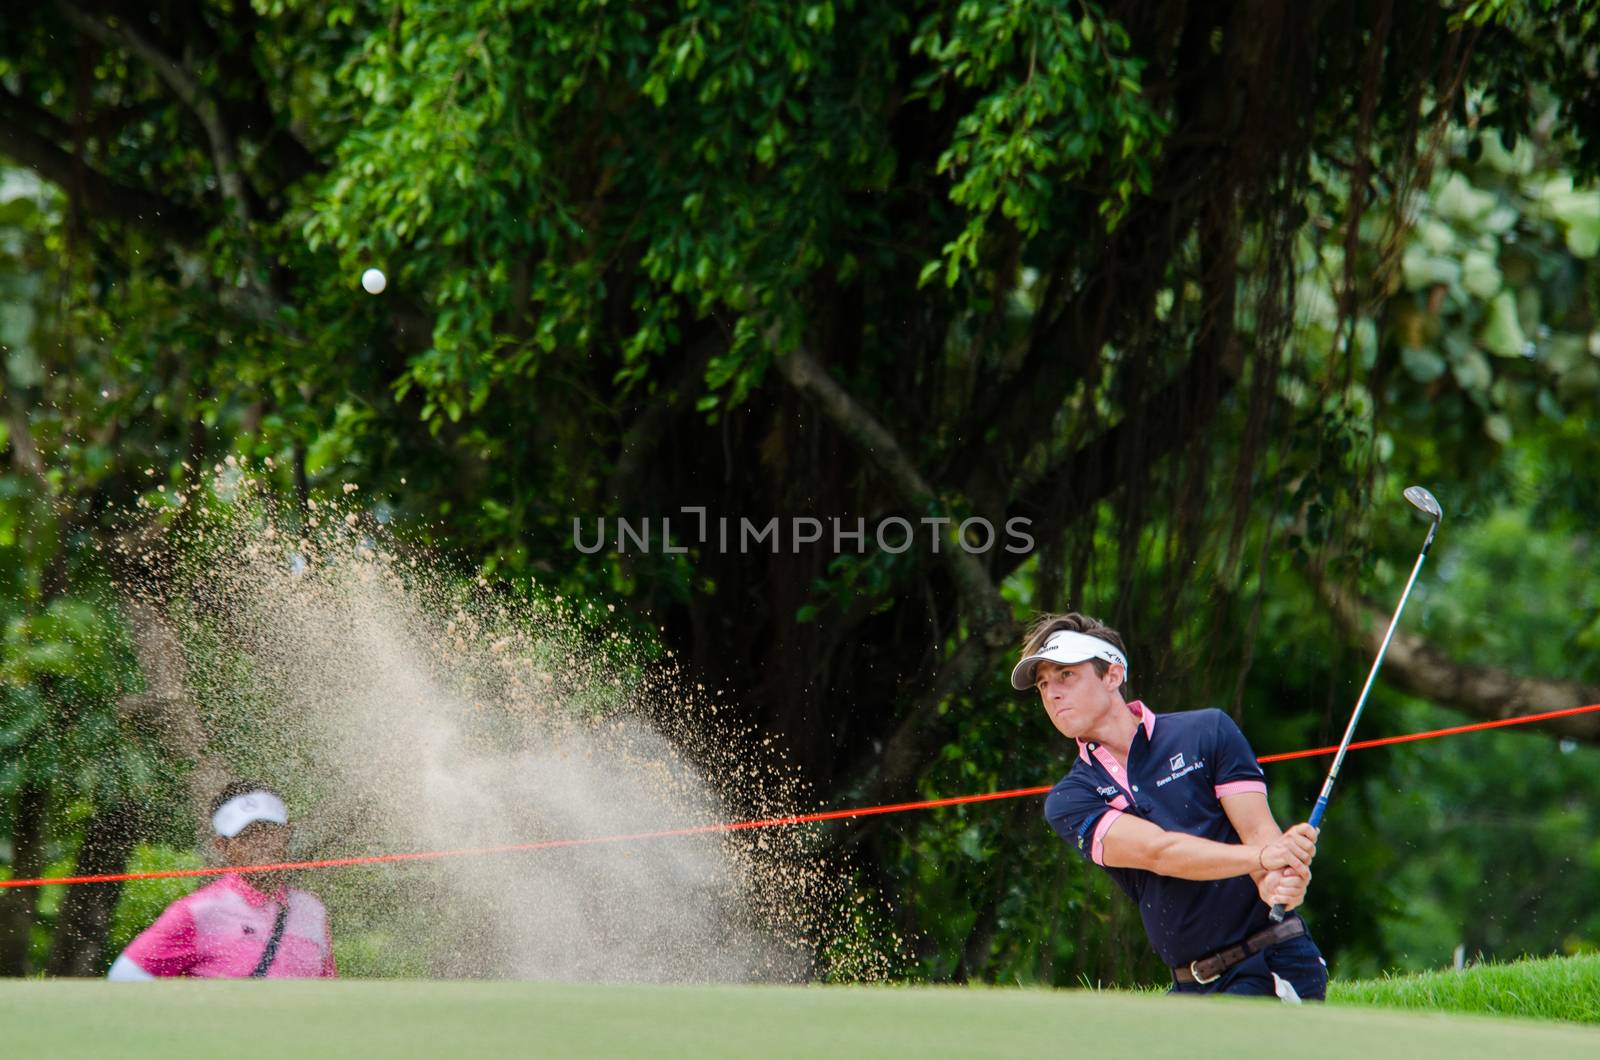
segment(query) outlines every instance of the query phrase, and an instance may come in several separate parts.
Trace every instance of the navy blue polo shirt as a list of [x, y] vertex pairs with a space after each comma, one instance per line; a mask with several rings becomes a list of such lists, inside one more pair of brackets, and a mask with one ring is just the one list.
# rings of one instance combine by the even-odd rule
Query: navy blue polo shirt
[[1241, 842], [1221, 804], [1221, 797], [1246, 792], [1267, 792], [1263, 772], [1246, 739], [1231, 718], [1215, 709], [1156, 715], [1137, 700], [1128, 706], [1141, 718], [1124, 769], [1102, 745], [1079, 741], [1079, 756], [1069, 774], [1053, 787], [1045, 802], [1045, 817], [1055, 831], [1089, 861], [1101, 866], [1138, 905], [1152, 948], [1170, 966], [1185, 966], [1268, 926], [1268, 910], [1249, 875], [1214, 881], [1193, 881], [1158, 875], [1150, 871], [1104, 866], [1102, 844], [1109, 826], [1124, 813], [1136, 814], [1168, 831], [1181, 832], [1224, 843]]

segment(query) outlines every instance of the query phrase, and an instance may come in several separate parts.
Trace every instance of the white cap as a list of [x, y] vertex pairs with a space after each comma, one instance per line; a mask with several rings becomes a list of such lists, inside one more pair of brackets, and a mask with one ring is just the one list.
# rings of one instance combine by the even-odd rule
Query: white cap
[[212, 816], [212, 826], [218, 836], [232, 839], [251, 823], [262, 822], [284, 825], [289, 824], [287, 809], [281, 798], [269, 792], [257, 790], [233, 797], [219, 807]]
[[1121, 665], [1126, 673], [1128, 669], [1127, 657], [1122, 650], [1105, 640], [1085, 634], [1066, 630], [1057, 630], [1049, 636], [1041, 650], [1025, 657], [1014, 668], [1011, 679], [1014, 688], [1024, 691], [1034, 686], [1036, 665], [1042, 660], [1064, 665], [1072, 665], [1096, 658]]

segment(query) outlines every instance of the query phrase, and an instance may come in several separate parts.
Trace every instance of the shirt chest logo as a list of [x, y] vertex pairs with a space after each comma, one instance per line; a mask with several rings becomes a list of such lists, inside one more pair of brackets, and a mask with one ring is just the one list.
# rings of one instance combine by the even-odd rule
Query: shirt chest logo
[[1180, 753], [1169, 757], [1169, 767], [1171, 771], [1168, 776], [1156, 780], [1157, 787], [1163, 787], [1172, 782], [1204, 768], [1205, 762], [1199, 758], [1191, 762], [1187, 762], [1184, 754]]

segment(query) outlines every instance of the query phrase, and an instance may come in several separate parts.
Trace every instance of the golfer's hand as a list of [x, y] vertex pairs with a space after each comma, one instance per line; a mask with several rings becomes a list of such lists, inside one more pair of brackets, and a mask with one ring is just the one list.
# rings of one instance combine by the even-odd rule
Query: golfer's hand
[[1310, 881], [1310, 871], [1275, 870], [1266, 874], [1258, 883], [1258, 895], [1266, 905], [1282, 905], [1285, 910], [1292, 910], [1302, 904]]
[[1265, 845], [1259, 855], [1259, 865], [1270, 872], [1274, 870], [1289, 869], [1305, 872], [1315, 855], [1317, 830], [1306, 824], [1297, 824], [1274, 841]]
[[1284, 833], [1285, 837], [1296, 836], [1305, 843], [1309, 844], [1309, 848], [1305, 855], [1305, 860], [1308, 864], [1314, 857], [1316, 852], [1316, 843], [1319, 836], [1319, 830], [1308, 823], [1300, 823], [1294, 825]]

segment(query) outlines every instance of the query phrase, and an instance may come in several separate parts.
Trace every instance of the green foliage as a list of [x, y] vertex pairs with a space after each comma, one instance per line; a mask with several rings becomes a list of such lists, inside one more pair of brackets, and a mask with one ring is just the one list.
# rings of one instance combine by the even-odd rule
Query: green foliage
[[6, 753], [0, 768], [0, 795], [11, 795], [26, 783], [47, 785], [70, 797], [77, 794], [107, 805], [122, 800], [154, 800], [167, 786], [158, 748], [124, 723], [117, 710], [118, 700], [137, 687], [137, 667], [116, 608], [108, 600], [90, 598], [57, 598], [33, 614], [12, 615], [3, 631], [3, 664], [0, 668], [0, 749]]
[[[370, 35], [341, 67], [336, 84], [349, 106], [362, 106], [361, 128], [340, 141], [338, 164], [284, 223], [302, 228], [310, 250], [331, 246], [350, 278], [369, 262], [388, 262], [402, 296], [424, 299], [435, 309], [431, 349], [412, 359], [396, 391], [424, 393], [423, 418], [435, 428], [484, 409], [495, 387], [562, 385], [559, 362], [601, 351], [618, 356], [612, 385], [630, 388], [647, 380], [651, 360], [684, 340], [683, 316], [725, 312], [738, 340], [706, 369], [707, 387], [741, 403], [764, 372], [771, 328], [787, 336], [797, 324], [791, 292], [838, 257], [837, 234], [853, 217], [843, 195], [885, 180], [882, 136], [868, 124], [875, 90], [863, 81], [845, 94], [842, 80], [879, 61], [901, 15], [871, 8], [858, 38], [836, 37], [834, 5], [770, 3], [738, 6], [686, 2], [673, 12], [596, 4], [412, 4], [396, 17], [392, 33]], [[614, 275], [605, 266], [626, 251], [636, 263], [632, 271]]]
[[[1454, 945], [1500, 958], [1600, 947], [1590, 838], [1599, 825], [1591, 808], [1600, 802], [1600, 760], [1594, 749], [1527, 730], [1453, 738], [1390, 755], [1363, 768], [1363, 796], [1378, 830], [1379, 867], [1367, 879], [1384, 881], [1383, 946], [1363, 956], [1363, 968], [1438, 966]], [[1554, 676], [1592, 684], [1600, 670], [1592, 626], [1600, 608], [1600, 577], [1592, 560], [1593, 528], [1575, 525], [1570, 510], [1539, 518], [1527, 507], [1503, 507], [1477, 520], [1465, 512], [1408, 609], [1408, 624], [1463, 665], [1487, 661], [1514, 674]], [[1462, 723], [1460, 716], [1396, 696], [1379, 714], [1392, 731], [1415, 731]], [[1530, 436], [1520, 442], [1517, 492], [1543, 472], [1528, 459], [1539, 452]], [[1396, 593], [1404, 573], [1396, 563], [1385, 572], [1386, 593]]]
[[1600, 392], [1600, 365], [1591, 354], [1594, 260], [1600, 244], [1600, 188], [1576, 189], [1552, 143], [1524, 137], [1508, 152], [1494, 133], [1456, 136], [1450, 165], [1440, 168], [1403, 254], [1402, 275], [1407, 292], [1390, 303], [1391, 328], [1407, 374], [1438, 396], [1459, 395], [1471, 403], [1461, 408], [1495, 444], [1507, 444], [1516, 424], [1537, 417], [1563, 419], [1566, 407], [1589, 407]]
[[398, 938], [386, 930], [364, 932], [341, 931], [334, 941], [335, 960], [340, 977], [350, 979], [425, 979], [429, 972], [424, 956], [403, 937]]
[[927, 15], [910, 44], [912, 54], [925, 54], [934, 66], [915, 81], [916, 92], [938, 110], [950, 95], [979, 101], [957, 121], [950, 146], [938, 157], [937, 172], [951, 176], [950, 199], [970, 216], [958, 235], [919, 274], [924, 284], [943, 269], [946, 284], [953, 287], [964, 268], [978, 268], [980, 245], [996, 211], [1026, 239], [1061, 223], [1070, 213], [1062, 203], [1088, 191], [1091, 172], [1110, 190], [1099, 198], [1098, 209], [1109, 231], [1125, 216], [1135, 195], [1150, 191], [1152, 171], [1171, 123], [1141, 90], [1144, 62], [1131, 54], [1129, 34], [1094, 3], [1082, 2], [1080, 16], [1061, 4], [1032, 0], [1022, 3], [964, 3]]
[[[1138, 690], [1160, 710], [1217, 704], [1235, 712], [1263, 752], [1328, 741], [1365, 669], [1316, 594], [1320, 576], [1382, 599], [1396, 590], [1417, 526], [1387, 501], [1410, 480], [1433, 485], [1451, 512], [1413, 618], [1458, 659], [1594, 681], [1600, 644], [1590, 536], [1600, 509], [1595, 328], [1600, 200], [1592, 3], [1399, 4], [1384, 67], [1366, 83], [1372, 23], [1335, 5], [1291, 5], [1282, 55], [1252, 66], [1260, 28], [1189, 5], [915, 0], [663, 4], [267, 0], [178, 5], [155, 32], [222, 108], [250, 201], [223, 199], [215, 143], [159, 72], [123, 46], [85, 43], [55, 8], [15, 4], [0, 15], [6, 117], [78, 158], [63, 192], [0, 169], [0, 345], [5, 347], [0, 473], [1, 791], [31, 778], [51, 787], [50, 859], [75, 851], [85, 814], [120, 796], [153, 801], [184, 766], [119, 711], [139, 686], [119, 616], [100, 588], [115, 513], [145, 501], [165, 521], [180, 517], [169, 497], [229, 454], [248, 456], [301, 501], [355, 482], [376, 508], [463, 571], [603, 602], [736, 683], [755, 724], [773, 724], [832, 799], [862, 788], [938, 662], [964, 647], [972, 627], [931, 554], [854, 556], [579, 555], [569, 544], [574, 515], [673, 514], [681, 503], [720, 503], [731, 516], [839, 506], [880, 519], [904, 506], [880, 472], [769, 372], [777, 357], [808, 349], [930, 479], [937, 512], [992, 515], [1036, 498], [1040, 553], [1015, 571], [986, 558], [1017, 614], [1067, 603], [1112, 617], [1138, 644]], [[1024, 809], [935, 814], [877, 842], [872, 870], [924, 976], [1053, 982], [1154, 976], [1131, 910]], [[1440, 753], [1355, 760], [1315, 899], [1318, 937], [1354, 964], [1435, 963], [1479, 900], [1452, 880], [1490, 879], [1497, 835], [1434, 827], [1527, 753], [1511, 736]], [[925, 709], [943, 744], [916, 781], [929, 795], [1040, 783], [1062, 772], [1068, 750], [989, 659], [972, 685]], [[1557, 753], [1517, 791], [1530, 808], [1511, 874], [1483, 892], [1508, 901], [1594, 822], [1560, 792], [1586, 790], [1587, 753]], [[1533, 927], [1480, 940], [1500, 956], [1595, 938], [1589, 889], [1576, 888]], [[404, 922], [379, 909], [341, 945], [350, 970], [370, 969]], [[1318, 769], [1303, 763], [1273, 772], [1273, 806], [1286, 818], [1308, 803]], [[82, 189], [93, 176], [159, 197], [165, 227]], [[1431, 723], [1439, 716], [1384, 689], [1368, 719], [1375, 732]], [[1054, 479], [1072, 454], [1131, 433], [1138, 443]], [[1288, 255], [1293, 334], [1280, 334], [1277, 256]], [[390, 276], [382, 297], [362, 295], [356, 278], [373, 264]], [[1347, 230], [1356, 179], [1367, 209]], [[1168, 408], [1143, 403], [1183, 379]]]

